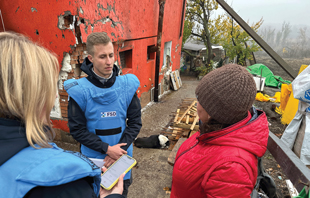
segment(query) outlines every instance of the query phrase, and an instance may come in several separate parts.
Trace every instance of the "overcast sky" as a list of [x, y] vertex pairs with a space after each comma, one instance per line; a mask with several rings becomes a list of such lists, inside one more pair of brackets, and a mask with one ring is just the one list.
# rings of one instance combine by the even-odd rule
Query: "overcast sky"
[[[263, 16], [264, 24], [266, 25], [275, 24], [273, 23], [282, 24], [283, 21], [290, 22], [291, 25], [301, 25], [310, 26], [310, 0], [227, 0], [226, 2], [233, 7], [233, 9], [246, 21], [250, 20], [250, 24], [259, 21]], [[224, 13], [223, 9], [221, 9], [220, 13]]]

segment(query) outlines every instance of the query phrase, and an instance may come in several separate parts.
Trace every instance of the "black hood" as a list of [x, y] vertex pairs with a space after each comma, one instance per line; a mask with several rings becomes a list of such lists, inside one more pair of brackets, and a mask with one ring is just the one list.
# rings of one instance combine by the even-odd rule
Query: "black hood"
[[21, 150], [29, 146], [29, 144], [26, 138], [25, 128], [23, 123], [17, 120], [6, 119], [4, 118], [0, 118], [0, 166], [4, 163]]
[[103, 88], [107, 88], [111, 87], [114, 83], [116, 79], [116, 75], [117, 77], [119, 73], [119, 69], [114, 63], [113, 70], [113, 74], [111, 78], [104, 84], [102, 84], [92, 70], [93, 66], [92, 62], [90, 62], [88, 58], [87, 56], [84, 60], [80, 69], [88, 75], [87, 79], [93, 84], [98, 87]]
[[80, 69], [84, 72], [89, 76], [93, 76], [92, 68], [93, 66], [92, 62], [89, 61], [88, 57], [86, 57], [83, 62], [80, 68]]

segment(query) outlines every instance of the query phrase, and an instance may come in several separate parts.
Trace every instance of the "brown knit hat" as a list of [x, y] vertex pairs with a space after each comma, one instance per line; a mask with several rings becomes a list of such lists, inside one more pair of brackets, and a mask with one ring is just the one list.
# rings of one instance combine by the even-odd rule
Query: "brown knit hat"
[[211, 117], [220, 123], [225, 124], [232, 124], [237, 122], [241, 120], [246, 117], [247, 112], [251, 107], [255, 99], [256, 93], [256, 85], [252, 76], [246, 69], [239, 65], [235, 64], [228, 64], [212, 71], [202, 78], [202, 79], [197, 87], [195, 92], [197, 99], [201, 105]]

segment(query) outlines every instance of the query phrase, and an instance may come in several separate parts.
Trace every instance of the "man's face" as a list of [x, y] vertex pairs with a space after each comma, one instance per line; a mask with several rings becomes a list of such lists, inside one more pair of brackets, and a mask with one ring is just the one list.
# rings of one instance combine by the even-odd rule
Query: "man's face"
[[88, 59], [93, 63], [94, 72], [98, 75], [102, 77], [107, 78], [111, 75], [113, 69], [114, 59], [114, 50], [113, 45], [110, 41], [109, 43], [105, 45], [103, 44], [94, 45], [94, 55], [88, 55]]

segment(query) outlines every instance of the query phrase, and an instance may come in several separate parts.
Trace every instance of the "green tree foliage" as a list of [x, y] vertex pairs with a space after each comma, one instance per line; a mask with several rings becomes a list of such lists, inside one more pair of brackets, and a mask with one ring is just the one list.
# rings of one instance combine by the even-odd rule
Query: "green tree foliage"
[[193, 23], [192, 23], [187, 19], [185, 19], [184, 24], [183, 34], [182, 41], [182, 46], [183, 48], [184, 44], [189, 37], [191, 36], [191, 32], [193, 27]]
[[[184, 33], [183, 37], [188, 38], [189, 31], [191, 32], [190, 36], [197, 40], [201, 41], [205, 44], [206, 48], [206, 62], [205, 67], [207, 68], [207, 72], [211, 71], [213, 68], [211, 61], [212, 61], [212, 44], [218, 44], [222, 45], [226, 52], [226, 57], [233, 59], [236, 57], [239, 64], [244, 64], [246, 59], [252, 59], [252, 53], [260, 50], [260, 48], [243, 29], [228, 16], [224, 15], [219, 15], [216, 17], [210, 17], [219, 7], [218, 3], [214, 0], [188, 0], [186, 10], [186, 20], [184, 26]], [[257, 32], [258, 28], [262, 25], [263, 21], [262, 18], [260, 21], [252, 25], [252, 29]], [[185, 24], [188, 28], [185, 32]]]
[[[253, 58], [252, 53], [261, 50], [260, 46], [249, 36], [247, 32], [243, 30], [241, 26], [236, 23], [232, 18], [228, 17], [222, 20], [222, 22], [223, 30], [221, 40], [218, 42], [222, 45], [226, 52], [226, 56], [231, 59], [237, 58], [237, 63], [244, 66], [246, 58], [247, 59], [252, 60]], [[251, 26], [252, 29], [257, 32], [259, 28], [262, 25], [263, 21], [261, 18], [261, 20], [255, 23]]]
[[192, 28], [191, 35], [192, 36], [196, 39], [203, 42], [205, 44], [207, 57], [206, 58], [206, 66], [210, 71], [212, 66], [211, 67], [212, 51], [212, 39], [216, 39], [213, 36], [213, 32], [211, 31], [210, 33], [210, 25], [212, 22], [211, 16], [212, 12], [218, 9], [218, 3], [214, 0], [188, 0], [187, 2], [186, 15], [187, 20], [192, 24]]

